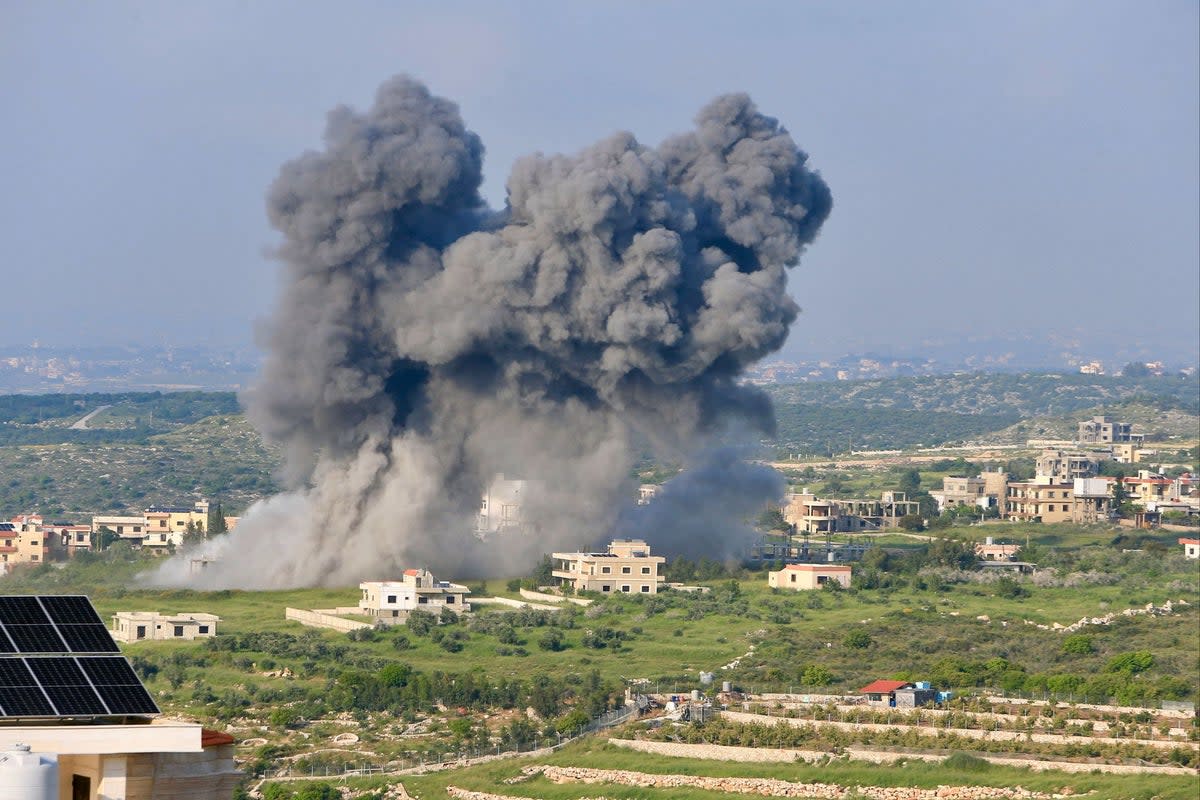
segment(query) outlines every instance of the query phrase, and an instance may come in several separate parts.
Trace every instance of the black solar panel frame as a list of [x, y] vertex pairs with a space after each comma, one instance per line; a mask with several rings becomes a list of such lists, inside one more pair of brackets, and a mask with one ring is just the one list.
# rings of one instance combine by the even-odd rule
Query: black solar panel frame
[[103, 685], [95, 687], [97, 693], [114, 715], [156, 715], [161, 713], [150, 694], [141, 684], [136, 685]]
[[0, 686], [0, 710], [3, 710], [5, 717], [52, 717], [59, 716], [54, 708], [45, 696], [40, 687], [14, 687]]
[[60, 635], [69, 647], [69, 652], [78, 654], [87, 653], [119, 653], [120, 651], [110, 632], [103, 625], [71, 624], [58, 624], [57, 629]]
[[26, 624], [22, 625], [13, 624], [4, 626], [6, 631], [15, 645], [19, 654], [60, 654], [69, 652], [69, 648], [53, 624], [37, 625]]
[[39, 601], [38, 596], [9, 595], [0, 597], [0, 624], [7, 625], [38, 625], [51, 624], [51, 620]]
[[162, 713], [121, 651], [87, 597], [79, 595], [35, 596], [0, 596], [0, 718], [47, 718], [81, 716], [148, 716]]
[[43, 690], [60, 716], [110, 716], [109, 708], [91, 685], [57, 685], [55, 686], [44, 686]]
[[0, 662], [0, 687], [33, 687], [38, 685], [37, 680], [23, 658], [2, 658]]
[[87, 597], [82, 595], [56, 595], [52, 596], [40, 596], [41, 604], [53, 623], [61, 625], [100, 625], [104, 624], [98, 613]]

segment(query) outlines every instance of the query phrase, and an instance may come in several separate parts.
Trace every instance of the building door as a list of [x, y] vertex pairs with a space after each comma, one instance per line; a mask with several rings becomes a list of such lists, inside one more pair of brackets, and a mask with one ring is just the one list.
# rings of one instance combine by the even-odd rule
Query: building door
[[91, 788], [90, 777], [74, 774], [72, 777], [72, 787], [71, 800], [91, 800]]
[[140, 640], [146, 638], [146, 626], [139, 625], [136, 629], [136, 638]]

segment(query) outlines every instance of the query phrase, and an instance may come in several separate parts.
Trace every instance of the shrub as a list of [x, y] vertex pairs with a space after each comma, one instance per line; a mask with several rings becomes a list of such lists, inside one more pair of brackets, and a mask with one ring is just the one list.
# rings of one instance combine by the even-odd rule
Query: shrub
[[1094, 637], [1086, 634], [1073, 634], [1064, 639], [1062, 645], [1062, 653], [1070, 655], [1087, 655], [1095, 652]]
[[1111, 658], [1106, 666], [1106, 671], [1111, 673], [1122, 672], [1133, 674], [1142, 672], [1154, 665], [1154, 655], [1148, 651], [1135, 651], [1120, 654]]
[[987, 761], [981, 758], [962, 752], [955, 752], [942, 761], [942, 766], [960, 771], [971, 772], [983, 772], [991, 769], [992, 765]]
[[848, 647], [856, 649], [864, 649], [870, 646], [873, 642], [872, 638], [866, 630], [860, 629], [855, 629], [848, 633], [843, 640], [843, 644]]
[[558, 629], [549, 629], [538, 639], [538, 645], [541, 649], [555, 652], [560, 651], [564, 648], [563, 641], [563, 634]]

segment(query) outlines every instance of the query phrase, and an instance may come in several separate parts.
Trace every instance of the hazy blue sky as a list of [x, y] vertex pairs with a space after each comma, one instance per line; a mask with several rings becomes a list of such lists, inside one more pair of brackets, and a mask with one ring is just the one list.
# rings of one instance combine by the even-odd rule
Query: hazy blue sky
[[488, 147], [486, 195], [501, 205], [512, 159], [530, 151], [572, 151], [620, 128], [651, 144], [689, 125], [695, 111], [715, 93], [746, 89], [766, 112], [781, 119], [834, 189], [835, 211], [791, 282], [804, 311], [788, 345], [791, 353], [913, 349], [927, 336], [1073, 335], [1109, 348], [1124, 340], [1194, 359], [1200, 330], [1200, 76], [1198, 4], [1193, 0], [1143, 2], [575, 3], [293, 3], [251, 2], [83, 3], [0, 0], [0, 262], [3, 276], [0, 343], [246, 343], [273, 300], [277, 267], [264, 255], [275, 239], [264, 218], [264, 192], [283, 161], [319, 144], [325, 112], [339, 102], [364, 107], [383, 78], [407, 71], [454, 100]]

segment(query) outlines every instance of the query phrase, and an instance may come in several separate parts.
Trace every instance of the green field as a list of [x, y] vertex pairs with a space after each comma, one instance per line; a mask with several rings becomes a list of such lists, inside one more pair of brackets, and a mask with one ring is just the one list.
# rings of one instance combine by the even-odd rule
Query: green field
[[555, 784], [541, 776], [511, 785], [505, 782], [521, 775], [521, 766], [539, 764], [630, 770], [645, 773], [770, 778], [790, 781], [835, 784], [843, 786], [906, 786], [932, 789], [943, 785], [1012, 787], [1020, 786], [1033, 791], [1057, 793], [1069, 786], [1072, 793], [1097, 798], [1195, 800], [1197, 787], [1196, 778], [1146, 775], [1118, 776], [1090, 773], [1036, 772], [992, 765], [963, 769], [914, 761], [894, 766], [880, 766], [835, 759], [826, 764], [746, 764], [665, 757], [629, 751], [594, 738], [567, 746], [550, 756], [515, 759], [462, 769], [404, 778], [353, 779], [347, 784], [358, 788], [383, 787], [399, 781], [413, 797], [428, 800], [447, 798], [446, 786], [544, 800], [581, 800], [602, 795], [613, 800], [723, 800], [740, 795], [692, 789], [652, 789], [609, 785]]

